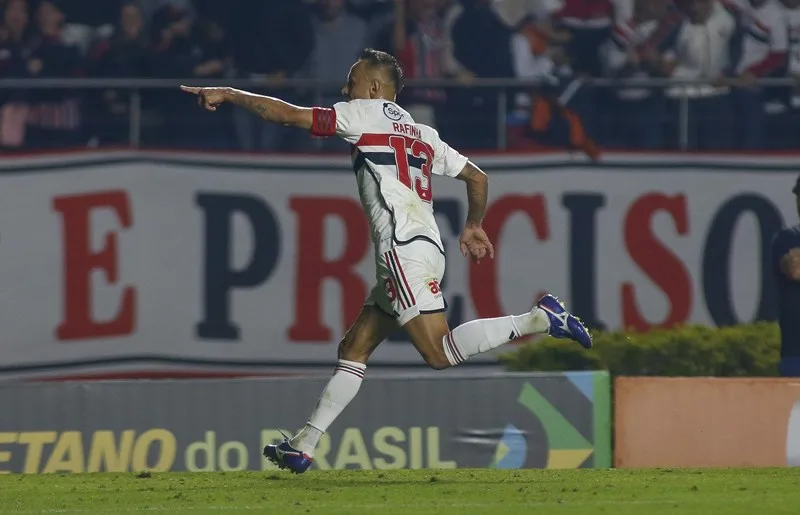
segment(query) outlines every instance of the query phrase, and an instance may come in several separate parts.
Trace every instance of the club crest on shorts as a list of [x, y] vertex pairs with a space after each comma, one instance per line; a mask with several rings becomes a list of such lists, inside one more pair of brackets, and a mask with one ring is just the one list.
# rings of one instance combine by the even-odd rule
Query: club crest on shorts
[[386, 278], [384, 282], [385, 291], [389, 299], [392, 303], [396, 298], [397, 294], [396, 295], [396, 290], [393, 282], [391, 278]]

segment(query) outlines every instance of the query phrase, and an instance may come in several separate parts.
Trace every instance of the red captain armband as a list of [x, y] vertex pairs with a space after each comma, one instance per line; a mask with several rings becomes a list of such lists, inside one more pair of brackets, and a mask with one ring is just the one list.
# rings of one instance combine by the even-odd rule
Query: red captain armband
[[334, 109], [329, 108], [313, 107], [313, 117], [311, 131], [312, 135], [325, 137], [328, 136], [334, 136], [336, 133], [336, 113]]

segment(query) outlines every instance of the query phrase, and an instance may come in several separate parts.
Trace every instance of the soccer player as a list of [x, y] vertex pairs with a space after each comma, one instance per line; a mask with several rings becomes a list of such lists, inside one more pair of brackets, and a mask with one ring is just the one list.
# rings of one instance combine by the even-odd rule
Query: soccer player
[[437, 370], [450, 367], [520, 337], [540, 333], [574, 340], [589, 349], [593, 341], [586, 327], [552, 295], [544, 295], [529, 313], [467, 322], [450, 331], [445, 315], [446, 303], [439, 285], [445, 270], [444, 250], [432, 208], [432, 174], [453, 177], [466, 183], [468, 202], [467, 221], [459, 240], [461, 253], [477, 262], [494, 256], [494, 247], [481, 226], [487, 201], [488, 178], [476, 165], [442, 141], [436, 130], [416, 122], [395, 101], [402, 87], [402, 71], [396, 59], [389, 54], [367, 48], [351, 68], [343, 92], [350, 101], [337, 103], [331, 108], [295, 106], [278, 99], [229, 88], [181, 87], [184, 91], [197, 95], [200, 105], [211, 111], [226, 101], [251, 110], [270, 122], [307, 129], [317, 136], [339, 136], [352, 145], [352, 158], [360, 199], [367, 216], [376, 253], [376, 283], [361, 312], [339, 344], [337, 366], [305, 426], [292, 438], [264, 448], [264, 455], [276, 465], [300, 474], [308, 469], [321, 436], [357, 394], [365, 374], [367, 361], [376, 348], [397, 326], [403, 327], [428, 365]]

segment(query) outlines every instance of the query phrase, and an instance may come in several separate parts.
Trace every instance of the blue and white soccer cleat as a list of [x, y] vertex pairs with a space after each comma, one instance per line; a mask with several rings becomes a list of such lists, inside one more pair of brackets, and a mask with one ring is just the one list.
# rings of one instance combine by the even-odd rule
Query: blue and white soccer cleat
[[304, 472], [311, 466], [313, 459], [309, 456], [291, 446], [287, 437], [284, 441], [276, 445], [268, 445], [264, 447], [263, 454], [267, 459], [281, 469], [287, 469], [296, 474], [300, 474]]
[[563, 303], [554, 296], [550, 294], [546, 294], [537, 302], [537, 306], [547, 314], [550, 322], [549, 335], [555, 338], [561, 339], [566, 338], [576, 341], [584, 347], [588, 349], [592, 347], [592, 337], [588, 330], [579, 319], [567, 311]]

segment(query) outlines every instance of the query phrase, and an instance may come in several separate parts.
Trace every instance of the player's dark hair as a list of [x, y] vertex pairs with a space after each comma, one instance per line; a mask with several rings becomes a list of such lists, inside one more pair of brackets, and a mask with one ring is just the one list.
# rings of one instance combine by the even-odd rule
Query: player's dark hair
[[403, 71], [397, 59], [389, 53], [370, 48], [366, 48], [362, 52], [359, 59], [368, 63], [368, 66], [380, 68], [386, 71], [394, 85], [395, 89], [395, 93], [399, 94], [403, 87]]

